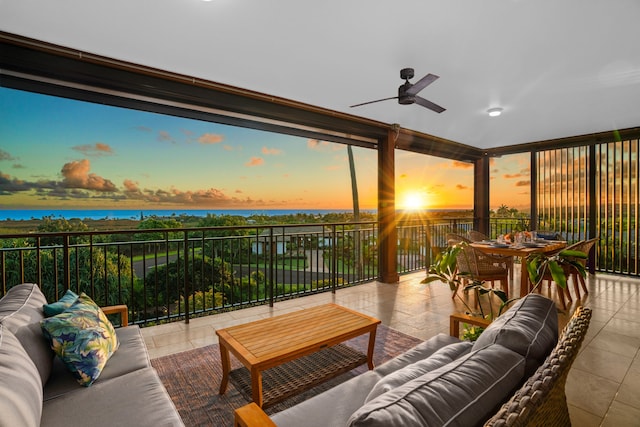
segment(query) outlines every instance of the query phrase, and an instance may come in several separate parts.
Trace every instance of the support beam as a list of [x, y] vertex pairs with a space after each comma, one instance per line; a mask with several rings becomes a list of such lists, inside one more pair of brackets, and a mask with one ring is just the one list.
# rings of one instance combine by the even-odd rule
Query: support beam
[[485, 156], [475, 161], [474, 174], [474, 228], [479, 231], [487, 235], [490, 235], [490, 217], [489, 194], [489, 156]]
[[537, 200], [538, 190], [537, 186], [538, 182], [538, 171], [537, 154], [537, 150], [532, 150], [530, 156], [530, 223], [529, 230], [537, 230], [538, 226], [538, 217]]
[[390, 129], [386, 139], [378, 141], [378, 222], [379, 234], [378, 238], [379, 258], [379, 281], [386, 283], [397, 283], [399, 279], [397, 268], [397, 234], [395, 208], [395, 140], [397, 134], [394, 129]]

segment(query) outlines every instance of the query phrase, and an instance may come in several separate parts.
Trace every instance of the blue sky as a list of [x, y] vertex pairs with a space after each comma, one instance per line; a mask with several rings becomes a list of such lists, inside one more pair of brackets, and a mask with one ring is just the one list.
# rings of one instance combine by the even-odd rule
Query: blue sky
[[[20, 209], [38, 208], [209, 209], [352, 209], [350, 178], [346, 145], [169, 116], [83, 102], [4, 88], [0, 89], [0, 207]], [[397, 202], [401, 208], [407, 199], [431, 207], [471, 208], [473, 201], [473, 170], [472, 165], [396, 150]], [[377, 189], [377, 154], [375, 150], [354, 147], [360, 203], [362, 209], [375, 209]], [[519, 166], [507, 161], [504, 173], [514, 177]]]

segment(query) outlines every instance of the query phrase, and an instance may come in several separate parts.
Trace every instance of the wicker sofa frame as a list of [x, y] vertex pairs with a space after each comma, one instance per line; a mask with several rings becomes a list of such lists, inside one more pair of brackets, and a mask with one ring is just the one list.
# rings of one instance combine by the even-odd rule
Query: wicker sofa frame
[[[550, 426], [571, 426], [565, 391], [567, 376], [583, 342], [588, 329], [592, 313], [589, 308], [578, 307], [568, 323], [564, 328], [556, 346], [537, 370], [484, 425], [493, 427]], [[235, 410], [235, 427], [264, 426], [276, 426], [266, 413], [253, 402]]]

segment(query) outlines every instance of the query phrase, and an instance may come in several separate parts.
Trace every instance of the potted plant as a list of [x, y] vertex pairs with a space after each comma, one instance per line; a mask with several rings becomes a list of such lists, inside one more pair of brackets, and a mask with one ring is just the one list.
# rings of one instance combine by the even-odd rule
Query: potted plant
[[[496, 317], [500, 315], [511, 303], [519, 299], [519, 297], [508, 299], [504, 291], [485, 286], [483, 281], [475, 280], [470, 274], [459, 272], [457, 266], [457, 258], [466, 243], [462, 242], [455, 245], [448, 247], [440, 252], [427, 270], [427, 277], [420, 283], [430, 283], [436, 281], [440, 281], [448, 285], [452, 293], [452, 298], [458, 297], [467, 310], [466, 315], [477, 317], [490, 321], [494, 319], [494, 308], [493, 299], [497, 298], [500, 302]], [[567, 272], [573, 268], [584, 278], [586, 274], [585, 267], [579, 260], [588, 258], [584, 252], [573, 250], [564, 250], [554, 254], [533, 253], [525, 259], [529, 279], [534, 285], [531, 292], [535, 292], [549, 272], [551, 277], [561, 288], [566, 289], [567, 285]], [[478, 310], [472, 309], [458, 291], [465, 280], [471, 280], [470, 284], [464, 287], [464, 291], [473, 291], [476, 295]], [[464, 329], [463, 338], [475, 339], [483, 330], [482, 326], [475, 325]], [[487, 296], [489, 310], [486, 314], [482, 303], [482, 295]]]

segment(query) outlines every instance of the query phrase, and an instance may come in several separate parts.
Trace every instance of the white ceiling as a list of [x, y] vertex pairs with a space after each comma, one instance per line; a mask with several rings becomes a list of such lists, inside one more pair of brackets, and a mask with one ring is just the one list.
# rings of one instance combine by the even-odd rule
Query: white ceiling
[[[640, 126], [640, 0], [283, 0], [55, 0], [0, 0], [0, 30], [100, 55], [227, 84], [385, 122], [476, 147], [488, 148]], [[395, 100], [354, 108], [348, 105], [397, 95], [400, 68], [414, 67], [416, 75], [413, 82], [429, 72], [441, 77], [419, 94], [448, 109], [440, 115], [417, 105], [399, 105]], [[485, 111], [492, 107], [504, 107], [503, 116], [491, 119]]]

